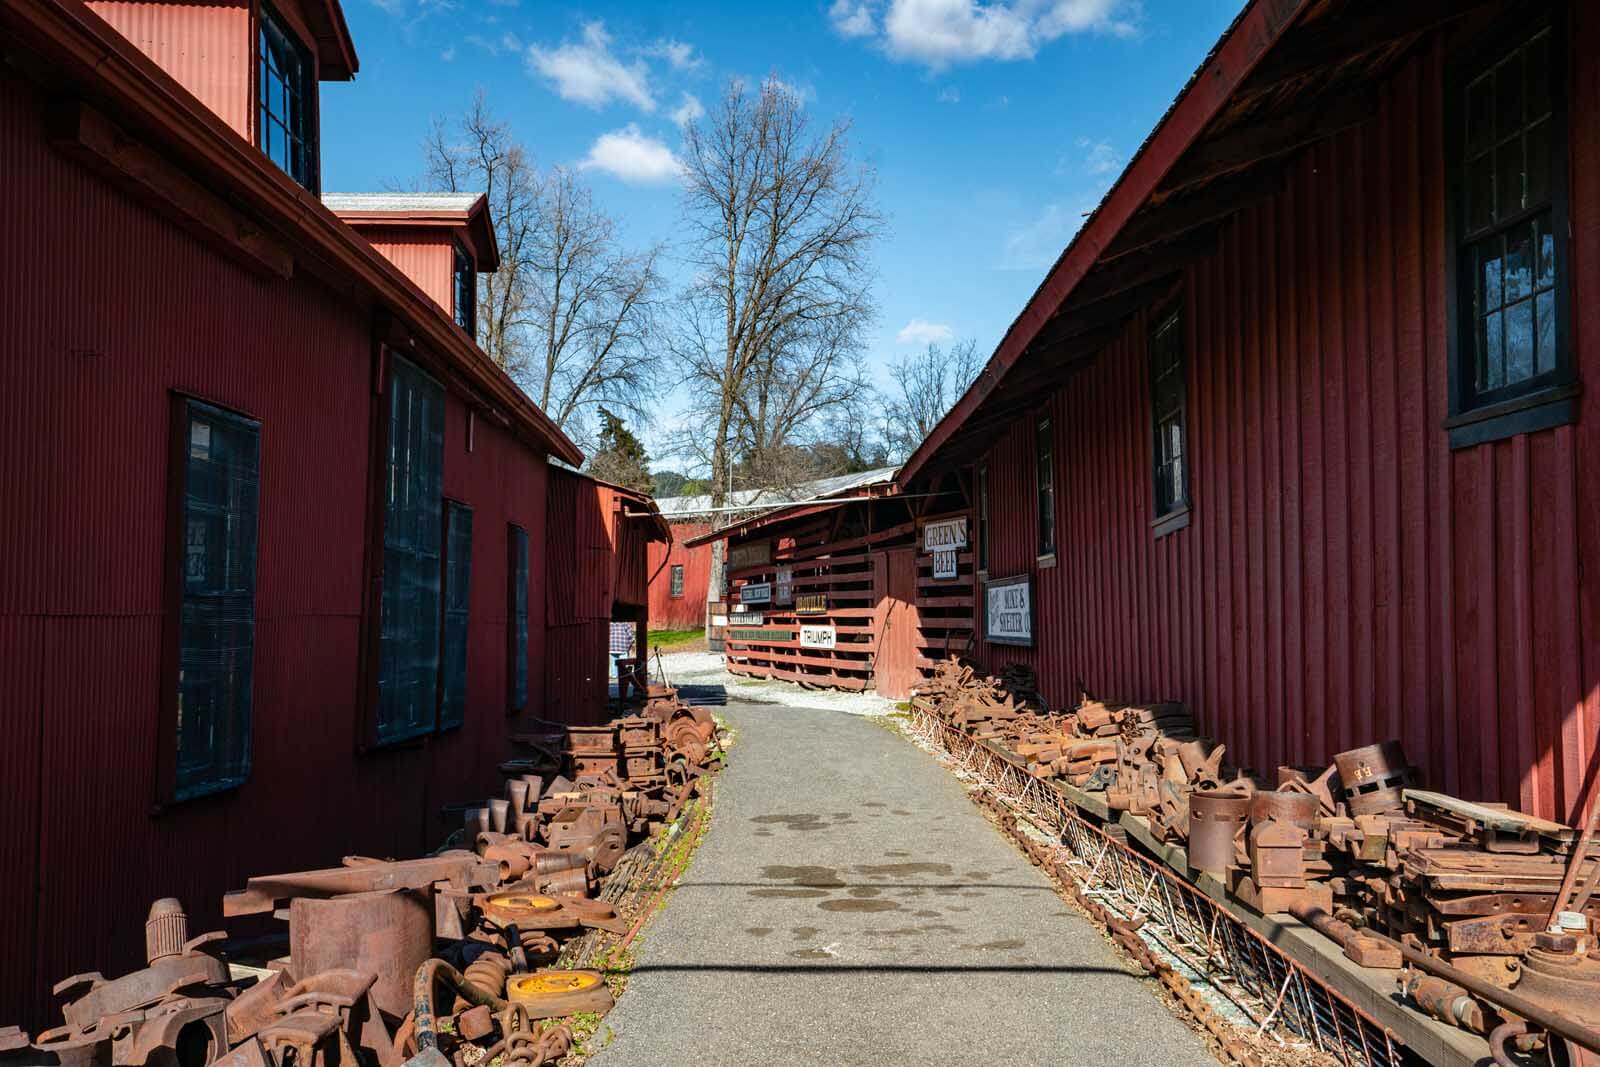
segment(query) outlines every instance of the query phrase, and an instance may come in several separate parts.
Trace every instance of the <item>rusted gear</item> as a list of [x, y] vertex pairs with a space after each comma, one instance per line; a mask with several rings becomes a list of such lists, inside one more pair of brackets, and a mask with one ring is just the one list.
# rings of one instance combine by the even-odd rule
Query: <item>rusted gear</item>
[[599, 972], [583, 970], [539, 970], [529, 974], [513, 975], [507, 981], [506, 998], [510, 1003], [525, 1009], [531, 1018], [558, 1018], [585, 1011], [603, 1014], [613, 1006], [614, 999]]

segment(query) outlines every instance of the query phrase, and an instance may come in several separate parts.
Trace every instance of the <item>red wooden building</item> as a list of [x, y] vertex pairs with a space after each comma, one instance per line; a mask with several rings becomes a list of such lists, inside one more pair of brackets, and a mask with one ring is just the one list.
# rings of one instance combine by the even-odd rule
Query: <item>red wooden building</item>
[[711, 544], [705, 543], [691, 547], [687, 542], [710, 532], [710, 524], [702, 521], [673, 522], [666, 508], [668, 501], [660, 501], [669, 523], [670, 541], [651, 544], [649, 562], [650, 575], [648, 625], [653, 629], [692, 630], [705, 626], [711, 561]]
[[977, 512], [979, 581], [988, 608], [976, 654], [985, 664], [1033, 663], [1051, 700], [1070, 703], [1080, 678], [1094, 693], [1128, 699], [1182, 698], [1242, 762], [1325, 765], [1333, 753], [1395, 736], [1437, 787], [1570, 820], [1593, 790], [1600, 753], [1600, 595], [1585, 562], [1600, 560], [1600, 524], [1584, 517], [1600, 493], [1600, 425], [1582, 391], [1600, 379], [1600, 73], [1600, 7], [1590, 3], [1368, 3], [1343, 0], [1252, 0], [1018, 315], [978, 381], [907, 462], [899, 478], [912, 491], [936, 477], [961, 477]]
[[596, 721], [605, 717], [612, 672], [608, 649], [611, 623], [627, 623], [633, 627], [636, 659], [648, 660], [648, 592], [658, 546], [669, 543], [672, 535], [651, 497], [574, 471], [551, 468], [547, 519], [545, 620], [548, 632], [545, 667], [546, 697], [552, 718], [562, 721]]
[[[49, 985], [71, 972], [120, 973], [141, 958], [139, 928], [152, 897], [182, 897], [198, 930], [216, 926], [221, 895], [255, 873], [335, 863], [341, 854], [413, 856], [438, 839], [440, 805], [492, 792], [507, 733], [521, 716], [582, 717], [600, 709], [564, 689], [569, 634], [546, 616], [611, 554], [629, 559], [606, 589], [607, 604], [644, 604], [644, 543], [630, 514], [616, 539], [584, 541], [581, 566], [546, 567], [553, 550], [578, 550], [552, 512], [586, 496], [549, 463], [583, 457], [473, 341], [471, 274], [494, 265], [479, 202], [368, 206], [359, 223], [393, 237], [383, 252], [319, 200], [318, 82], [352, 77], [357, 61], [337, 0], [231, 0], [178, 4], [122, 0], [0, 0], [0, 226], [7, 248], [0, 270], [0, 632], [0, 954], [0, 1020], [45, 1025]], [[591, 488], [581, 509], [616, 515], [609, 490]]]

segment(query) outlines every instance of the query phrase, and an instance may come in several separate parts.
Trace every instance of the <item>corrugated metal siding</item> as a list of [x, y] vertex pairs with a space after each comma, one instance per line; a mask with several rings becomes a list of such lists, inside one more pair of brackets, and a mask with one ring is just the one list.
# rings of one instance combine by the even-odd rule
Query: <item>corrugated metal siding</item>
[[[649, 627], [657, 629], [699, 629], [704, 625], [707, 588], [710, 574], [711, 548], [708, 544], [689, 549], [682, 542], [710, 531], [709, 523], [672, 524], [673, 541], [669, 544], [653, 542], [649, 545], [648, 572], [650, 576], [649, 597]], [[683, 594], [678, 599], [671, 596], [671, 569], [672, 565], [682, 565], [684, 569]]]
[[614, 597], [617, 603], [643, 607], [648, 603], [648, 550], [652, 543], [648, 539], [649, 530], [643, 520], [615, 517], [614, 522], [616, 530], [616, 585]]
[[248, 141], [251, 137], [251, 76], [255, 69], [250, 37], [250, 6], [243, 2], [180, 2], [154, 3], [141, 0], [88, 0], [87, 6], [116, 29]]
[[[469, 454], [461, 398], [447, 401], [446, 490], [475, 508], [474, 591], [466, 725], [422, 747], [356, 756], [371, 365], [370, 306], [343, 304], [307, 276], [263, 284], [49, 149], [40, 121], [43, 99], [12, 70], [0, 70], [0, 224], [11, 252], [0, 263], [0, 305], [9, 310], [0, 340], [0, 474], [9, 502], [0, 514], [0, 840], [0, 955], [27, 963], [0, 971], [0, 1018], [37, 1027], [53, 1022], [48, 987], [63, 975], [91, 970], [120, 974], [138, 962], [143, 915], [152, 897], [181, 895], [198, 930], [219, 926], [220, 896], [253, 874], [333, 863], [343, 854], [410, 855], [438, 838], [438, 804], [487, 794], [505, 746], [505, 526], [519, 521], [531, 534], [533, 597], [544, 599], [546, 463], [480, 417]], [[177, 389], [261, 419], [261, 492], [251, 777], [240, 789], [154, 814], [158, 713], [169, 396]], [[534, 614], [529, 670], [543, 678], [544, 629]], [[81, 907], [85, 885], [97, 886], [95, 908]]]
[[[1183, 698], [1238, 761], [1267, 771], [1280, 762], [1324, 764], [1339, 750], [1398, 736], [1432, 784], [1469, 797], [1507, 801], [1540, 815], [1570, 818], [1595, 760], [1594, 650], [1586, 673], [1579, 605], [1579, 537], [1594, 549], [1594, 523], [1579, 520], [1579, 481], [1596, 489], [1594, 421], [1452, 453], [1447, 449], [1440, 51], [1434, 47], [1384, 85], [1379, 118], [1318, 146], [1294, 164], [1285, 192], [1238, 215], [1224, 228], [1217, 253], [1186, 271], [1193, 525], [1163, 538], [1153, 538], [1145, 318], [1049, 401], [1057, 439], [1059, 564], [1036, 565], [1032, 419], [1020, 419], [989, 456], [993, 493], [992, 576], [1035, 570], [1038, 650], [979, 645], [990, 665], [1033, 662], [1052, 701], [1070, 703], [1080, 677], [1096, 695], [1132, 699]], [[1594, 152], [1597, 78], [1584, 71], [1576, 88], [1573, 229], [1578, 236], [1577, 293], [1590, 289], [1597, 264], [1592, 211], [1600, 172]], [[1579, 372], [1599, 382], [1594, 298], [1576, 297]], [[1577, 8], [1576, 57], [1599, 40], [1594, 13]]]
[[454, 315], [454, 274], [453, 241], [448, 232], [434, 229], [372, 226], [357, 226], [358, 232], [406, 275], [447, 314]]
[[590, 725], [606, 718], [610, 663], [608, 651], [609, 620], [592, 620], [551, 627], [547, 631], [548, 657], [546, 661], [547, 717], [554, 721]]

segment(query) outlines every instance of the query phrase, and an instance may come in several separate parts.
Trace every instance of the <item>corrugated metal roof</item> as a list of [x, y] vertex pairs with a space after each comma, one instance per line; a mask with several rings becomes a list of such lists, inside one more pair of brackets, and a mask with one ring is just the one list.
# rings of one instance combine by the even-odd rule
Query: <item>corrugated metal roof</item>
[[[895, 465], [857, 473], [812, 480], [792, 487], [773, 487], [736, 491], [727, 498], [726, 506], [760, 511], [764, 504], [770, 506], [824, 499], [864, 487], [891, 481], [899, 469]], [[698, 495], [656, 499], [656, 504], [662, 515], [668, 518], [704, 514], [713, 506], [709, 495]]]
[[337, 213], [413, 212], [460, 213], [464, 215], [470, 211], [483, 194], [479, 192], [448, 192], [402, 193], [375, 192], [371, 193], [323, 193], [321, 199], [325, 206]]

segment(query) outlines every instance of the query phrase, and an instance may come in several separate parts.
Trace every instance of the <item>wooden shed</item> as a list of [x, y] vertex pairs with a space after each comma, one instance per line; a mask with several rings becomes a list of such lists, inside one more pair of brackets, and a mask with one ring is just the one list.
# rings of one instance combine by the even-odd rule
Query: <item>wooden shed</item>
[[[845, 690], [872, 689], [889, 697], [905, 697], [939, 655], [967, 649], [972, 627], [973, 556], [966, 548], [972, 515], [957, 481], [911, 497], [897, 491], [893, 468], [832, 480], [817, 501], [795, 503], [702, 536], [699, 543], [726, 538], [729, 592], [724, 654], [731, 673]], [[929, 541], [939, 544], [937, 561]]]
[[1338, 751], [1397, 737], [1431, 783], [1451, 793], [1512, 804], [1538, 816], [1575, 820], [1600, 773], [1600, 601], [1585, 564], [1600, 558], [1600, 527], [1584, 509], [1600, 496], [1600, 423], [1581, 394], [1600, 370], [1600, 136], [1600, 7], [1588, 2], [1367, 4], [1333, 0], [1259, 0], [1249, 3], [1019, 314], [975, 384], [907, 461], [897, 480], [910, 493], [952, 475], [972, 480], [980, 513], [979, 586], [988, 609], [974, 656], [987, 667], [1031, 663], [1051, 701], [1070, 704], [1080, 685], [1128, 700], [1181, 699], [1242, 764], [1324, 765]]

